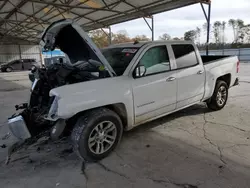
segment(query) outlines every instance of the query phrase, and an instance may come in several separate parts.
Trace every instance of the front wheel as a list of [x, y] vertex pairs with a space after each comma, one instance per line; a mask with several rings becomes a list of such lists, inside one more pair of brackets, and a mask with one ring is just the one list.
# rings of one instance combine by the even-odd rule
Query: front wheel
[[120, 117], [116, 113], [111, 110], [105, 108], [96, 109], [88, 112], [86, 114], [79, 118], [72, 132], [71, 136], [73, 143], [75, 151], [80, 155], [80, 157], [87, 161], [97, 161], [102, 159], [108, 156], [115, 148], [121, 139], [122, 134], [123, 132], [123, 128], [122, 123]]
[[11, 67], [7, 67], [6, 70], [6, 72], [12, 72], [13, 70], [13, 68]]
[[228, 86], [226, 82], [224, 81], [218, 80], [220, 81], [217, 81], [213, 95], [209, 101], [207, 103], [208, 108], [212, 109], [213, 110], [221, 110], [226, 105], [228, 98]]

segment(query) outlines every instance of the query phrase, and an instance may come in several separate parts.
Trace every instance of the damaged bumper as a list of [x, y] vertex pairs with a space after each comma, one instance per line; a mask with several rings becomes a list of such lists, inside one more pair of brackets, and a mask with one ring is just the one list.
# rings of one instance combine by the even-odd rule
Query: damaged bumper
[[13, 117], [8, 119], [8, 123], [10, 131], [11, 131], [14, 136], [21, 140], [23, 140], [27, 139], [31, 137], [31, 135], [28, 129], [23, 117], [21, 115], [17, 115], [19, 116]]

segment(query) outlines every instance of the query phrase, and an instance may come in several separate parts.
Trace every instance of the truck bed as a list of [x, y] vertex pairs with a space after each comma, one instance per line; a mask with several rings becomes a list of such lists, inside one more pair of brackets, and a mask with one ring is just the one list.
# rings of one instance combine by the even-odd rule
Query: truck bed
[[232, 56], [207, 56], [203, 55], [205, 56], [201, 56], [203, 63], [203, 64], [207, 64], [215, 62], [215, 61], [230, 57]]

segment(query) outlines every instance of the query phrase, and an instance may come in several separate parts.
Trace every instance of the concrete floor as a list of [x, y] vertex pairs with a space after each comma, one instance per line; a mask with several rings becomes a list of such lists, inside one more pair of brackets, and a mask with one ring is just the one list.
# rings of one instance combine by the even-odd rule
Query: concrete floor
[[[241, 81], [240, 86], [230, 89], [230, 95], [228, 103], [223, 110], [216, 112], [210, 112], [203, 103], [141, 126], [125, 134], [119, 147], [110, 156], [98, 163], [85, 164], [72, 152], [67, 140], [54, 143], [43, 140], [14, 154], [9, 165], [3, 165], [7, 154], [7, 148], [0, 148], [0, 187], [9, 188], [24, 188], [50, 188], [54, 187], [67, 188], [101, 187], [116, 188], [139, 187], [148, 188], [152, 187], [185, 188], [250, 188], [250, 84], [250, 64], [241, 64]], [[8, 140], [1, 139], [8, 131], [6, 124], [6, 118], [14, 112], [14, 105], [23, 102], [28, 99], [30, 83], [27, 79], [27, 71], [18, 73], [0, 73], [0, 145], [5, 144], [9, 146], [13, 140], [12, 136]]]

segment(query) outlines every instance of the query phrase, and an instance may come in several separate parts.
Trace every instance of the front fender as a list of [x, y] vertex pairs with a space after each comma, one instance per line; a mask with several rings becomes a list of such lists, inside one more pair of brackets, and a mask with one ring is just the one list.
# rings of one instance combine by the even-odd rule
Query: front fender
[[88, 83], [82, 83], [64, 86], [58, 89], [51, 90], [50, 95], [53, 96], [53, 95], [58, 97], [57, 105], [57, 111], [56, 118], [64, 119], [68, 119], [81, 112], [92, 109], [109, 105], [120, 103], [124, 104], [127, 112], [127, 118], [128, 125], [133, 125], [134, 119], [133, 105], [133, 101], [132, 92], [128, 84], [121, 84], [113, 83], [111, 80], [106, 87], [101, 85], [99, 86], [97, 85], [89, 87], [87, 86], [91, 83], [95, 83], [91, 81]]

